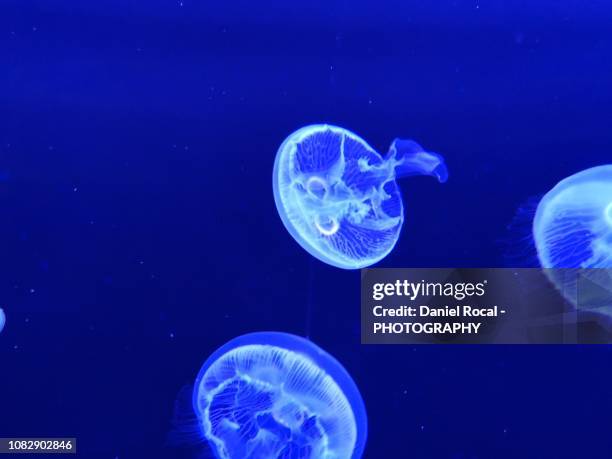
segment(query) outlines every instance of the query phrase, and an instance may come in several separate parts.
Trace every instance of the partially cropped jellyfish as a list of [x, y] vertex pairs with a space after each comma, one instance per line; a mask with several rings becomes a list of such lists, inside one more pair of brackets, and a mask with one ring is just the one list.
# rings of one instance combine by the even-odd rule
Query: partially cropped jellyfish
[[260, 332], [241, 336], [229, 342], [216, 351], [204, 364], [197, 378], [193, 394], [193, 402], [199, 426], [217, 458], [224, 459], [355, 459], [362, 457], [367, 435], [367, 421], [365, 407], [357, 387], [345, 369], [330, 355], [309, 341], [293, 335], [274, 332]]
[[2, 308], [0, 308], [0, 331], [1, 333], [3, 329], [6, 322], [6, 317], [4, 312]]
[[587, 169], [562, 180], [545, 195], [538, 205], [533, 224], [534, 237], [539, 259], [543, 267], [582, 268], [612, 268], [612, 164]]
[[313, 256], [333, 266], [348, 269], [359, 269], [380, 261], [392, 250], [398, 239], [403, 222], [403, 204], [395, 178], [416, 175], [432, 175], [441, 182], [447, 181], [448, 174], [443, 158], [438, 154], [427, 152], [415, 141], [395, 139], [384, 158], [357, 135], [343, 128], [327, 125], [310, 125], [297, 130], [287, 137], [277, 152], [273, 175], [273, 186], [276, 205], [284, 225], [297, 242]]
[[[564, 296], [579, 309], [597, 309], [601, 312], [608, 312], [612, 310], [612, 269], [612, 165], [605, 165], [584, 170], [562, 180], [545, 195], [538, 204], [533, 223], [533, 236], [540, 265], [544, 268], [547, 275]], [[581, 285], [589, 287], [580, 290]], [[589, 281], [582, 284], [581, 280]]]

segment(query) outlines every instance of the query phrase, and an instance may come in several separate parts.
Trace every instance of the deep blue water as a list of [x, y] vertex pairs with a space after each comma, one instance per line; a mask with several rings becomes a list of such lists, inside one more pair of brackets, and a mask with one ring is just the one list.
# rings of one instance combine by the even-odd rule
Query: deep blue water
[[506, 229], [518, 208], [534, 195], [544, 193], [560, 179], [585, 168], [610, 162], [612, 151], [612, 6], [603, 1], [439, 1], [275, 2], [169, 0], [84, 2], [4, 0], [0, 5], [0, 303], [8, 322], [0, 337], [0, 436], [76, 436], [81, 458], [187, 458], [184, 450], [164, 446], [171, 424], [174, 401], [182, 387], [192, 382], [205, 357], [226, 341], [248, 331], [275, 330], [305, 335], [337, 357], [354, 377], [366, 402], [370, 424], [366, 458], [473, 459], [601, 459], [612, 458], [612, 349], [608, 346], [547, 346], [401, 347], [363, 346], [359, 343], [359, 273], [325, 266], [300, 248], [283, 227], [272, 198], [271, 172], [276, 149], [290, 132], [309, 123], [329, 122], [351, 129], [384, 153], [394, 137], [412, 138], [445, 156], [451, 177], [443, 186], [426, 177], [401, 181], [407, 218], [397, 247], [378, 267], [504, 267], [509, 239], [517, 249], [522, 235]]

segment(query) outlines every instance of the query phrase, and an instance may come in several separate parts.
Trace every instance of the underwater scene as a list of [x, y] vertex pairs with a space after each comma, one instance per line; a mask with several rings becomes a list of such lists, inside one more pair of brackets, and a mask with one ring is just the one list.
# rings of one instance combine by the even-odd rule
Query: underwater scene
[[[95, 459], [159, 458], [274, 459], [612, 459], [612, 233], [612, 5], [601, 1], [285, 1], [107, 0], [100, 2], [3, 0], [0, 5], [0, 245], [0, 455], [63, 455]], [[363, 274], [381, 268], [536, 269], [565, 306], [564, 318], [585, 313], [609, 334], [598, 344], [415, 344], [364, 344], [362, 308]], [[608, 294], [586, 299], [577, 272]], [[530, 290], [509, 292], [522, 299]]]

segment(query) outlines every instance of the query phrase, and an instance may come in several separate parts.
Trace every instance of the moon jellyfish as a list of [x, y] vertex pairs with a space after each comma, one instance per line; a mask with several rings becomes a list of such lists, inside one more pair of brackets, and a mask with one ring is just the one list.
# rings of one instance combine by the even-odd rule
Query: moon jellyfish
[[320, 260], [334, 266], [347, 269], [359, 269], [380, 261], [392, 250], [397, 241], [404, 220], [402, 199], [395, 179], [415, 175], [432, 175], [441, 182], [447, 181], [448, 174], [443, 158], [438, 154], [427, 152], [415, 141], [395, 139], [384, 158], [357, 135], [343, 128], [327, 125], [312, 125], [301, 128], [287, 137], [277, 152], [273, 175], [273, 186], [276, 205], [284, 225], [296, 241], [309, 253]]
[[2, 308], [0, 308], [0, 331], [1, 333], [3, 329], [6, 322], [6, 317], [4, 312]]
[[273, 332], [245, 334], [229, 342], [216, 351], [204, 364], [197, 378], [193, 394], [193, 402], [201, 431], [211, 446], [216, 457], [224, 459], [338, 459], [361, 458], [367, 435], [367, 421], [365, 408], [357, 387], [345, 369], [331, 356], [309, 341], [293, 335]]
[[[610, 311], [612, 307], [612, 278], [611, 274], [612, 262], [612, 165], [605, 165], [584, 170], [562, 180], [545, 195], [538, 205], [533, 222], [533, 235], [539, 261], [543, 268], [555, 268], [545, 270], [546, 274], [564, 296], [577, 307], [584, 309], [597, 309], [601, 312]], [[580, 290], [580, 280], [588, 281], [585, 285], [598, 287]], [[593, 292], [606, 293], [593, 296]]]

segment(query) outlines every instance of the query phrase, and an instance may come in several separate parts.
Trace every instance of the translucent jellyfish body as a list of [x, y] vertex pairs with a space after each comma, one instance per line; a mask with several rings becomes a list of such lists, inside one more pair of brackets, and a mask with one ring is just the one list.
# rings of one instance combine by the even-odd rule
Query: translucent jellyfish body
[[341, 459], [360, 458], [363, 452], [367, 435], [367, 420], [364, 404], [355, 383], [341, 365], [331, 356], [309, 341], [293, 335], [273, 332], [246, 334], [229, 342], [216, 351], [203, 365], [195, 384], [193, 402], [202, 432], [218, 458], [229, 459]]
[[313, 256], [333, 266], [348, 269], [358, 269], [377, 263], [392, 250], [398, 239], [403, 222], [403, 203], [395, 178], [414, 175], [432, 175], [442, 182], [447, 180], [448, 174], [442, 156], [424, 151], [415, 141], [395, 139], [384, 158], [357, 135], [343, 128], [327, 125], [311, 125], [300, 129], [288, 136], [278, 150], [273, 171], [273, 186], [276, 205], [284, 225], [297, 242]]
[[6, 321], [6, 317], [4, 312], [2, 308], [0, 308], [0, 331], [1, 333], [3, 329]]
[[[608, 291], [612, 291], [612, 278], [609, 270], [612, 266], [612, 164], [587, 169], [562, 180], [544, 196], [538, 205], [533, 223], [533, 234], [539, 260], [542, 268], [555, 268], [546, 270], [548, 276], [567, 299], [577, 306], [589, 307], [588, 298], [580, 305], [577, 281], [580, 277], [585, 278]], [[595, 307], [608, 307], [612, 305], [591, 303]]]

